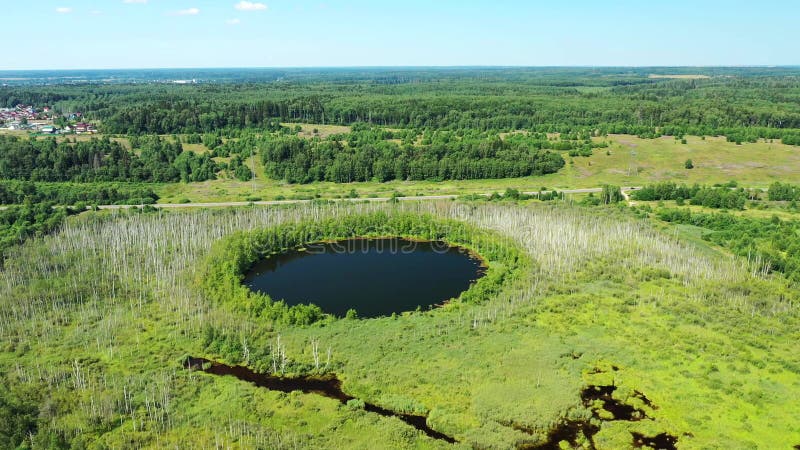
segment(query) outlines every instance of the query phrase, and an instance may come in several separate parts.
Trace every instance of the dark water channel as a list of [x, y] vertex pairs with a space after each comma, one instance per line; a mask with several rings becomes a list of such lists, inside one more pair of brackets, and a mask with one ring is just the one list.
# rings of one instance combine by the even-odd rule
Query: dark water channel
[[[619, 421], [637, 421], [651, 419], [642, 411], [611, 397], [617, 388], [612, 386], [589, 386], [582, 390], [581, 397], [585, 406], [593, 408], [593, 421], [587, 419], [579, 420], [564, 419], [548, 432], [546, 442], [519, 442], [516, 448], [526, 450], [560, 450], [564, 441], [577, 448], [582, 437], [588, 441], [588, 449], [595, 450], [594, 436], [601, 430], [598, 422]], [[188, 357], [184, 362], [185, 368], [219, 376], [230, 376], [242, 381], [251, 383], [258, 387], [286, 393], [296, 391], [315, 394], [334, 399], [344, 404], [357, 399], [343, 392], [340, 381], [335, 375], [287, 377], [258, 373], [244, 366], [231, 366], [201, 358]], [[426, 416], [400, 413], [370, 403], [362, 402], [365, 411], [388, 417], [396, 417], [432, 438], [450, 443], [458, 443], [455, 438], [435, 430], [428, 426]], [[635, 432], [631, 432], [633, 448], [647, 447], [666, 450], [675, 450], [678, 438], [665, 432], [651, 437]], [[598, 399], [602, 404], [601, 408], [614, 416], [610, 419], [602, 418], [594, 408]], [[659, 409], [643, 394], [637, 391], [634, 396], [653, 409]], [[514, 424], [502, 424], [524, 433], [536, 435], [536, 431]]]
[[[517, 447], [524, 450], [560, 450], [562, 442], [567, 442], [574, 448], [578, 448], [580, 442], [584, 439], [588, 442], [588, 449], [593, 450], [597, 448], [594, 441], [594, 437], [600, 430], [599, 422], [622, 421], [634, 422], [651, 419], [643, 409], [636, 408], [613, 397], [617, 387], [613, 385], [592, 385], [584, 388], [581, 392], [582, 404], [592, 410], [594, 420], [574, 420], [566, 419], [549, 431], [547, 442], [530, 445], [523, 444]], [[646, 447], [661, 450], [676, 450], [678, 438], [665, 432], [651, 437], [635, 432], [631, 432], [632, 442], [632, 448], [641, 448]], [[634, 391], [634, 396], [653, 409], [659, 409], [642, 392]], [[533, 431], [518, 427], [513, 428], [533, 435]], [[601, 415], [600, 410], [611, 413], [611, 418]]]
[[379, 317], [421, 308], [426, 309], [457, 297], [485, 273], [482, 261], [465, 250], [442, 242], [412, 241], [396, 238], [380, 239], [353, 239], [329, 243], [309, 244], [305, 249], [272, 256], [255, 265], [246, 276], [245, 284], [253, 290], [264, 293], [276, 300], [283, 300], [290, 305], [314, 303], [328, 313], [343, 317], [349, 309], [355, 309], [360, 317]]
[[[312, 393], [337, 400], [344, 404], [355, 398], [344, 393], [341, 388], [341, 381], [334, 376], [330, 375], [322, 377], [305, 377], [287, 378], [266, 374], [257, 373], [246, 367], [240, 366], [230, 366], [200, 358], [188, 358], [185, 363], [187, 368], [191, 370], [199, 370], [213, 375], [224, 376], [231, 376], [243, 381], [249, 382], [259, 387], [275, 391], [286, 392], [300, 391], [306, 393]], [[395, 412], [370, 403], [364, 402], [364, 410], [388, 417], [395, 417], [421, 431], [432, 438], [452, 443], [457, 442], [454, 438], [434, 430], [427, 425], [427, 418], [423, 416]]]

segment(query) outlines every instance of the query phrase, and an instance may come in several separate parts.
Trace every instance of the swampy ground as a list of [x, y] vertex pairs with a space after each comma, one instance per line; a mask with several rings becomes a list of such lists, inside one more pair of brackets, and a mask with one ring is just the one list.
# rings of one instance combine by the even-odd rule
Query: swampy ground
[[[59, 234], [27, 243], [5, 262], [0, 278], [0, 447], [69, 448], [573, 448], [789, 448], [800, 443], [800, 360], [797, 350], [800, 326], [797, 290], [778, 274], [761, 274], [745, 261], [698, 239], [684, 239], [681, 230], [618, 208], [444, 202], [440, 203], [319, 205], [145, 214], [122, 212], [94, 213], [73, 217]], [[475, 303], [455, 301], [442, 308], [373, 319], [325, 319], [310, 325], [285, 325], [206, 298], [197, 286], [212, 244], [237, 231], [275, 227], [288, 222], [358, 215], [379, 211], [391, 216], [399, 211], [461, 221], [510, 239], [529, 259], [525, 272]], [[239, 378], [187, 369], [187, 357], [200, 358], [281, 378], [336, 377], [347, 400], [299, 390], [268, 389]], [[425, 425], [448, 439], [432, 436], [397, 416], [426, 416]]]

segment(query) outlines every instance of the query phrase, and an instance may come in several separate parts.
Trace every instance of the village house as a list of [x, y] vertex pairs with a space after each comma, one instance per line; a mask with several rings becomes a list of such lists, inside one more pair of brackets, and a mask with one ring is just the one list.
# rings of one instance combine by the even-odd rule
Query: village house
[[68, 125], [61, 129], [56, 126], [53, 121], [53, 116], [54, 110], [47, 106], [39, 108], [32, 106], [19, 104], [12, 108], [0, 108], [0, 128], [13, 131], [22, 130], [30, 130], [47, 134], [67, 134], [71, 133], [90, 134], [98, 133], [98, 131], [95, 125], [81, 121], [83, 116], [80, 112], [65, 114], [60, 117], [80, 121], [80, 122], [74, 125]]
[[76, 133], [80, 134], [87, 133], [92, 134], [97, 132], [97, 130], [95, 126], [91, 124], [83, 122], [76, 124], [74, 129]]

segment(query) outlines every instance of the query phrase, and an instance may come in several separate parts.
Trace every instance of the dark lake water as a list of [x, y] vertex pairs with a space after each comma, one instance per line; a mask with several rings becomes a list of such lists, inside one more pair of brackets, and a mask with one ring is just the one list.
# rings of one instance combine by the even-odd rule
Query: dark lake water
[[303, 251], [295, 251], [271, 257], [260, 262], [248, 274], [244, 283], [252, 289], [266, 294], [275, 300], [284, 300], [290, 305], [309, 303], [317, 304], [326, 312], [343, 317], [350, 308], [355, 309], [360, 317], [378, 317], [415, 309], [419, 306], [424, 309], [458, 296], [484, 273], [481, 261], [462, 249], [449, 246], [441, 242], [416, 242], [399, 239], [353, 239], [333, 243], [311, 244]]

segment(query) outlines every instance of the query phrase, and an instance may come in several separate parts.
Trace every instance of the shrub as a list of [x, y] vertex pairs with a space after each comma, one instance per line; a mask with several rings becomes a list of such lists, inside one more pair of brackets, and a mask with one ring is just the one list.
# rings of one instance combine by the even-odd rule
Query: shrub
[[610, 204], [617, 203], [625, 199], [619, 186], [606, 185], [603, 186], [600, 199], [603, 204]]

